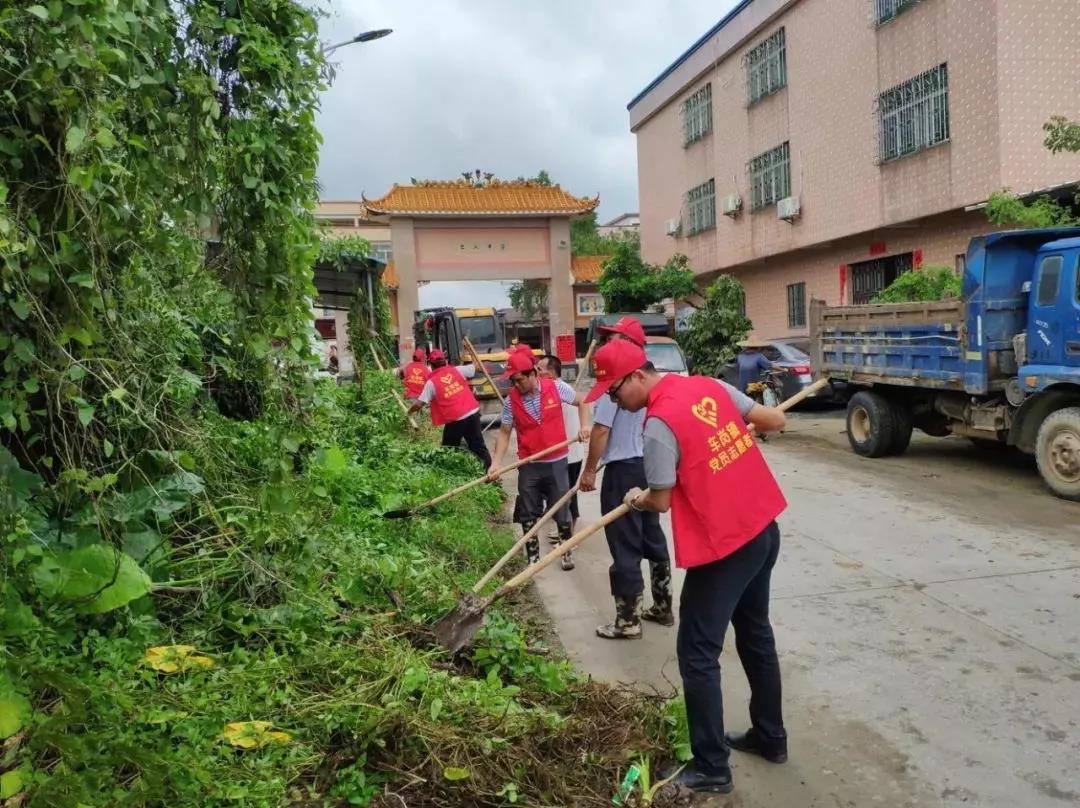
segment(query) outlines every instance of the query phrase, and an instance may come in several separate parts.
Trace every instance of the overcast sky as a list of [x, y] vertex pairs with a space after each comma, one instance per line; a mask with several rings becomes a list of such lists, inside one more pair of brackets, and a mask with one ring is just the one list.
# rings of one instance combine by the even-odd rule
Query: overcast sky
[[[579, 196], [600, 195], [600, 221], [638, 209], [635, 143], [628, 126], [627, 102], [733, 6], [736, 0], [711, 3], [692, 0], [328, 0], [332, 15], [322, 21], [322, 40], [333, 44], [368, 29], [393, 28], [388, 38], [338, 49], [332, 56], [338, 77], [324, 96], [318, 123], [324, 139], [319, 175], [323, 199], [353, 199], [382, 196], [394, 182], [406, 183], [411, 179], [451, 179], [477, 168], [508, 179], [545, 170], [566, 189]], [[461, 305], [507, 305], [504, 290], [497, 284], [434, 284], [422, 290], [421, 304]]]

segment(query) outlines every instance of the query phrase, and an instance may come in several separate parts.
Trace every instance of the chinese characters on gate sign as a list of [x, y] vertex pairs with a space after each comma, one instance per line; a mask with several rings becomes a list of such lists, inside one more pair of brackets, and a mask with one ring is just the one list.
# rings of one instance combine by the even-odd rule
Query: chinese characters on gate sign
[[710, 469], [715, 473], [719, 472], [739, 459], [753, 444], [753, 438], [748, 434], [743, 433], [735, 422], [731, 421], [725, 426], [719, 427], [713, 435], [707, 439], [711, 454], [708, 463]]

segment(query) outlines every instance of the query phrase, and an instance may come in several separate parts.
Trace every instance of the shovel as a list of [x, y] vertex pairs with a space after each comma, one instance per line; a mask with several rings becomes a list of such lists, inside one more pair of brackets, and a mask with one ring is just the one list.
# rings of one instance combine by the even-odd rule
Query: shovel
[[[453, 489], [426, 502], [407, 508], [390, 511], [383, 514], [383, 518], [392, 519], [407, 518], [424, 509], [429, 508], [487, 481], [489, 476], [486, 474], [478, 478]], [[515, 462], [498, 470], [498, 476], [502, 475], [559, 450], [579, 441], [579, 437], [574, 437]]]
[[473, 587], [472, 592], [477, 595], [483, 588], [516, 554], [528, 541], [536, 536], [544, 525], [548, 523], [558, 511], [562, 507], [578, 492], [580, 485], [580, 474], [578, 481], [540, 517], [530, 530], [525, 533]]
[[456, 607], [435, 623], [434, 630], [437, 641], [454, 655], [469, 643], [483, 623], [485, 612], [491, 605], [527, 582], [566, 553], [571, 551], [593, 534], [629, 512], [629, 505], [622, 504], [602, 516], [600, 520], [579, 531], [549, 552], [539, 561], [519, 573], [486, 598], [481, 598], [473, 592], [466, 593]]

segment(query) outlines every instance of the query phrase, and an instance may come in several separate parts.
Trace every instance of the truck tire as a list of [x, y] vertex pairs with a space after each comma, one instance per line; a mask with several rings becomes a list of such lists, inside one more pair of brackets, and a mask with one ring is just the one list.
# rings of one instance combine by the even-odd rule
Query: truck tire
[[890, 400], [895, 430], [888, 454], [893, 455], [901, 455], [909, 448], [913, 430], [913, 417], [910, 409], [905, 402], [897, 400]]
[[1056, 495], [1069, 500], [1080, 501], [1080, 407], [1068, 407], [1051, 412], [1040, 425], [1037, 435], [1035, 454], [1038, 468], [1043, 479]]
[[862, 391], [853, 396], [848, 403], [846, 424], [849, 442], [854, 452], [861, 456], [875, 458], [888, 455], [894, 444], [896, 433], [895, 415], [889, 401], [878, 393]]

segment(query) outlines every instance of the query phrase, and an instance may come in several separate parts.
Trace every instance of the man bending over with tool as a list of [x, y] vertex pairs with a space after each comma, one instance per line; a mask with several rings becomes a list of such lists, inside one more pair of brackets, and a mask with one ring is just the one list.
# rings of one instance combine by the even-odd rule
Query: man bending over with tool
[[[781, 409], [762, 406], [728, 385], [711, 378], [657, 374], [641, 348], [623, 341], [614, 341], [595, 352], [596, 385], [587, 398], [592, 401], [607, 392], [622, 408], [634, 412], [646, 409], [644, 461], [648, 492], [633, 488], [623, 501], [636, 511], [671, 512], [676, 564], [686, 570], [680, 603], [677, 652], [684, 693], [693, 761], [677, 775], [676, 783], [697, 791], [728, 793], [732, 788], [728, 746], [780, 763], [787, 759], [787, 737], [782, 718], [780, 669], [769, 614], [771, 573], [779, 553], [780, 535], [775, 521], [787, 503], [757, 444], [747, 432], [747, 421], [761, 431], [782, 429], [786, 417]], [[751, 729], [744, 734], [725, 737], [719, 660], [729, 622], [734, 628], [738, 655], [749, 680]]]
[[[510, 440], [512, 430], [516, 430], [518, 458], [522, 459], [564, 442], [568, 437], [563, 420], [563, 403], [577, 405], [581, 427], [576, 437], [584, 441], [589, 438], [588, 409], [583, 398], [562, 380], [538, 378], [531, 352], [518, 350], [510, 353], [503, 378], [509, 378], [513, 385], [503, 407], [500, 428], [489, 473], [490, 479], [496, 479]], [[567, 448], [563, 447], [518, 469], [518, 491], [522, 529], [527, 532], [544, 513], [544, 503], [555, 503], [569, 491]], [[565, 503], [555, 516], [561, 542], [572, 536], [569, 508]], [[540, 557], [538, 539], [534, 537], [525, 546], [528, 563], [536, 563]], [[562, 570], [573, 570], [572, 553], [566, 553], [561, 560]]]
[[432, 370], [417, 399], [409, 409], [409, 414], [415, 413], [426, 404], [430, 404], [432, 423], [437, 426], [443, 425], [442, 446], [457, 448], [463, 439], [469, 449], [485, 467], [491, 466], [491, 458], [483, 438], [480, 425], [480, 406], [466, 380], [473, 377], [476, 371], [474, 365], [448, 366], [443, 350], [433, 349], [428, 357]]

